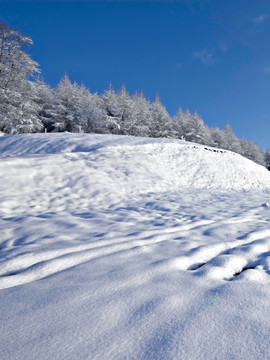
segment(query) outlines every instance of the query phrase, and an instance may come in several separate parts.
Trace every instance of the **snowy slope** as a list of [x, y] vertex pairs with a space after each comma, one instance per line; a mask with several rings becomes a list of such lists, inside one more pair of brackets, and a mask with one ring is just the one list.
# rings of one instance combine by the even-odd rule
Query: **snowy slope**
[[[37, 168], [32, 170], [32, 163], [37, 161], [35, 155], [39, 155], [39, 162], [45, 162], [38, 171], [41, 178], [43, 173], [51, 172], [51, 168], [61, 176], [68, 170], [73, 180], [77, 182], [83, 173], [91, 171], [91, 177], [84, 176], [85, 185], [91, 185], [90, 192], [99, 191], [111, 193], [116, 193], [121, 196], [152, 192], [178, 191], [183, 188], [223, 189], [236, 190], [270, 190], [270, 175], [266, 169], [239, 155], [231, 152], [172, 139], [158, 139], [140, 138], [125, 136], [73, 134], [30, 134], [0, 138], [0, 153], [2, 158], [8, 158], [8, 162], [13, 161], [14, 167], [18, 161], [18, 168], [25, 170], [22, 166], [28, 167], [27, 176], [36, 177]], [[102, 187], [98, 181], [102, 180]], [[23, 182], [23, 173], [20, 177]], [[9, 157], [15, 157], [12, 161]], [[2, 160], [2, 166], [6, 166]], [[1, 173], [5, 172], [3, 167]]]
[[169, 139], [154, 139], [107, 135], [69, 134], [31, 134], [0, 137], [0, 283], [1, 319], [0, 346], [3, 359], [151, 359], [269, 359], [270, 319], [270, 249], [269, 208], [270, 173], [264, 168], [236, 154], [191, 143]]

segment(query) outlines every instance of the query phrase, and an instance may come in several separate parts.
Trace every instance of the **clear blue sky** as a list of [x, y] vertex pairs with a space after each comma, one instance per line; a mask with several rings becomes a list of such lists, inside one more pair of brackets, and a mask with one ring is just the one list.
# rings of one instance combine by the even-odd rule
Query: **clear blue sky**
[[264, 149], [270, 146], [270, 0], [190, 0], [168, 1], [68, 1], [24, 1], [0, 0], [0, 19], [33, 39], [34, 45], [29, 51], [34, 59], [40, 64], [44, 80], [54, 87], [66, 72], [72, 81], [83, 83], [93, 92], [102, 93], [111, 83], [116, 90], [125, 84], [130, 93], [142, 90], [151, 102], [157, 92], [171, 115], [174, 115], [179, 107], [196, 111], [202, 116], [206, 124], [212, 127], [217, 126], [222, 128], [229, 122], [237, 136], [253, 140]]

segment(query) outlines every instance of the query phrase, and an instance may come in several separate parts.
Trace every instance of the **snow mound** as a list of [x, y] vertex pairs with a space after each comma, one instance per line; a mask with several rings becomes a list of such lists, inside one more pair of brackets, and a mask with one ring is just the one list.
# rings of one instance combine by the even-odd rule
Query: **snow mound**
[[69, 169], [74, 181], [82, 181], [82, 172], [90, 177], [83, 176], [83, 181], [91, 185], [91, 190], [100, 182], [99, 191], [102, 187], [104, 194], [111, 196], [133, 195], [137, 193], [176, 191], [185, 188], [232, 190], [255, 190], [270, 191], [270, 174], [268, 170], [241, 156], [232, 152], [173, 139], [163, 139], [141, 138], [127, 136], [57, 133], [59, 134], [34, 134], [0, 137], [1, 170], [3, 174], [6, 166], [19, 164], [20, 179], [27, 168], [28, 176], [37, 176], [36, 171], [31, 168], [31, 158], [37, 155], [41, 156], [39, 173], [40, 177], [52, 168], [60, 175], [63, 168], [67, 169], [63, 162], [72, 164]]

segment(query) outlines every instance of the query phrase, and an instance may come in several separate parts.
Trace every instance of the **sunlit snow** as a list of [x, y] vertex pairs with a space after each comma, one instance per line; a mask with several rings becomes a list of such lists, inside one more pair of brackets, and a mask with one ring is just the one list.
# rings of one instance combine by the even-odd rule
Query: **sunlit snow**
[[101, 360], [240, 359], [270, 359], [270, 229], [269, 225], [270, 205], [270, 173], [263, 167], [234, 153], [174, 139], [156, 139], [106, 135], [58, 133], [5, 136], [0, 138], [0, 232], [0, 283], [1, 319], [0, 346], [2, 359], [97, 359]]

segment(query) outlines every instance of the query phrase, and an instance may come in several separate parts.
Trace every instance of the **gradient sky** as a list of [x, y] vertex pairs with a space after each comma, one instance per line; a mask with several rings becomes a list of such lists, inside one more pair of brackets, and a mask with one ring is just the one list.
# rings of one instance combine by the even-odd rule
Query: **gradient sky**
[[141, 90], [151, 102], [157, 92], [171, 115], [174, 115], [179, 107], [199, 112], [208, 126], [222, 128], [229, 122], [237, 136], [253, 140], [265, 150], [270, 144], [270, 0], [222, 0], [136, 1], [24, 1], [0, 0], [0, 20], [33, 39], [34, 45], [29, 51], [34, 59], [40, 64], [44, 80], [54, 87], [66, 72], [72, 81], [83, 83], [93, 92], [103, 93], [111, 83], [117, 91], [124, 83], [131, 94]]

